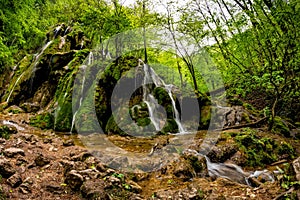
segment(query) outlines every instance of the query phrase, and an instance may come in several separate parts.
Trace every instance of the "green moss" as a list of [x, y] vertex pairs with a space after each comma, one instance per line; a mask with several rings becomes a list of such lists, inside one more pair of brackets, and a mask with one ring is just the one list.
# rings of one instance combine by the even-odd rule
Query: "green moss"
[[50, 129], [54, 127], [54, 116], [51, 114], [47, 112], [46, 112], [30, 118], [30, 125], [43, 129]]
[[276, 116], [274, 120], [274, 125], [273, 123], [272, 131], [275, 133], [284, 135], [286, 137], [290, 137], [290, 130], [286, 123], [285, 124], [284, 120], [277, 116]]
[[202, 108], [201, 106], [200, 115], [200, 125], [199, 123], [200, 127], [198, 128], [203, 129], [207, 129], [209, 126], [211, 118], [211, 106], [203, 106]]
[[165, 125], [161, 131], [162, 134], [173, 133], [178, 133], [178, 127], [176, 121], [173, 119], [167, 119], [167, 121]]
[[105, 129], [105, 132], [108, 133], [123, 135], [126, 135], [126, 133], [119, 128], [115, 121], [113, 116], [111, 116], [108, 121]]
[[244, 153], [247, 158], [247, 162], [245, 164], [252, 167], [259, 166], [263, 166], [278, 161], [282, 156], [286, 157], [290, 159], [294, 158], [295, 152], [292, 146], [286, 142], [279, 142], [271, 138], [265, 137], [258, 137], [256, 130], [245, 129], [239, 133], [232, 134], [232, 136], [236, 142], [239, 146], [239, 147]]
[[141, 119], [137, 119], [137, 125], [140, 126], [146, 126], [150, 124], [151, 122], [152, 121], [148, 118], [139, 118]]
[[8, 127], [4, 125], [5, 126], [0, 126], [0, 137], [5, 139], [9, 139], [10, 135], [13, 134], [17, 133], [18, 132], [14, 129]]

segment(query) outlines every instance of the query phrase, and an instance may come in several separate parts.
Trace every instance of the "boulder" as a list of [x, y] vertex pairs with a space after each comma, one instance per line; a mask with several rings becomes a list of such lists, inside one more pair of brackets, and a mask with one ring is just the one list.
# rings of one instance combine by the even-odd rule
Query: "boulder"
[[14, 157], [18, 155], [25, 156], [25, 154], [23, 150], [18, 148], [12, 148], [14, 147], [6, 149], [5, 148], [4, 152], [3, 152], [6, 157], [10, 157], [10, 158]]
[[84, 180], [83, 176], [82, 176], [75, 170], [71, 170], [71, 171], [67, 173], [65, 180], [65, 183], [68, 184], [71, 189], [75, 190], [79, 190], [82, 185]]
[[50, 159], [46, 157], [42, 154], [38, 154], [38, 155], [35, 159], [34, 161], [36, 165], [41, 167], [46, 165], [50, 163]]
[[26, 103], [28, 102], [24, 103], [19, 107], [22, 108], [25, 112], [29, 113], [36, 112], [40, 109], [40, 106], [36, 103]]
[[18, 187], [21, 183], [22, 185], [22, 179], [20, 175], [21, 174], [16, 173], [15, 174], [11, 176], [11, 177], [7, 179], [7, 183], [11, 186], [15, 188], [16, 187]]
[[2, 158], [0, 158], [0, 175], [5, 178], [9, 178], [11, 176], [15, 173], [15, 171], [12, 165], [11, 165], [9, 160]]
[[300, 157], [299, 157], [295, 160], [294, 160], [292, 164], [293, 166], [294, 172], [295, 170], [296, 178], [299, 182], [300, 180]]
[[96, 181], [94, 180], [88, 180], [85, 182], [83, 184], [80, 189], [81, 191], [82, 196], [87, 199], [93, 200], [97, 199], [106, 200], [106, 199], [108, 200], [110, 199], [108, 195], [105, 191], [106, 185], [104, 181], [100, 179]]

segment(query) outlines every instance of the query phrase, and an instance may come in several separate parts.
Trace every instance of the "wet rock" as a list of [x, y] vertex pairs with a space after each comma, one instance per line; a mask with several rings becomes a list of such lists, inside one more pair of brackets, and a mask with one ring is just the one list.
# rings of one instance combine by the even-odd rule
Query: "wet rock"
[[121, 180], [120, 179], [113, 176], [110, 176], [108, 179], [109, 182], [115, 185], [117, 185], [121, 183]]
[[35, 159], [34, 161], [36, 165], [41, 167], [46, 165], [50, 163], [50, 159], [46, 157], [42, 154], [38, 154], [38, 155]]
[[120, 157], [117, 157], [112, 160], [109, 164], [109, 166], [115, 169], [116, 169], [120, 168], [120, 166], [126, 167], [129, 163], [128, 158], [124, 156]]
[[295, 160], [294, 160], [292, 164], [293, 166], [294, 172], [295, 170], [296, 178], [299, 182], [300, 180], [300, 157], [299, 157]]
[[19, 191], [24, 194], [32, 193], [31, 192], [31, 190], [28, 184], [21, 184], [19, 188]]
[[27, 161], [27, 160], [22, 157], [19, 157], [16, 161], [16, 165], [20, 166], [21, 165], [29, 163]]
[[246, 161], [247, 163], [247, 158], [241, 151], [237, 151], [230, 159], [230, 163], [231, 162], [237, 165], [241, 166], [245, 165]]
[[12, 148], [14, 147], [6, 149], [5, 148], [4, 152], [3, 152], [6, 157], [10, 157], [10, 158], [14, 157], [18, 155], [25, 156], [25, 154], [23, 150], [18, 148]]
[[15, 173], [15, 171], [12, 165], [11, 165], [9, 160], [2, 158], [0, 158], [0, 175], [5, 178], [9, 178], [11, 176]]
[[78, 155], [76, 155], [72, 156], [71, 161], [80, 161], [84, 162], [88, 157], [92, 156], [92, 154], [88, 152], [83, 152]]
[[142, 192], [142, 187], [135, 182], [130, 180], [126, 183], [130, 185], [132, 193], [133, 192], [138, 193]]
[[238, 147], [236, 145], [230, 144], [226, 145], [218, 146], [214, 146], [211, 150], [207, 155], [207, 157], [209, 157], [212, 162], [224, 162], [229, 159], [238, 151]]
[[110, 199], [108, 195], [105, 191], [106, 185], [104, 181], [100, 179], [96, 181], [92, 180], [88, 180], [85, 182], [83, 184], [80, 189], [81, 191], [82, 196], [87, 199], [94, 200], [98, 199], [105, 200], [107, 199], [108, 200]]
[[71, 139], [63, 142], [63, 146], [67, 146], [66, 147], [70, 146], [74, 146], [74, 141]]
[[24, 194], [32, 193], [31, 192], [31, 191], [30, 187], [33, 183], [30, 177], [27, 177], [19, 187], [19, 191]]
[[15, 173], [15, 174], [11, 176], [11, 177], [7, 179], [7, 183], [11, 186], [15, 188], [16, 187], [17, 187], [22, 183], [22, 179], [20, 175], [17, 173]]
[[79, 170], [79, 174], [80, 174], [84, 177], [88, 177], [92, 179], [95, 178], [97, 178], [99, 176], [100, 172], [96, 169], [88, 169], [80, 171]]
[[67, 173], [65, 180], [65, 183], [68, 184], [71, 189], [75, 190], [79, 190], [82, 184], [83, 184], [84, 178], [75, 170], [71, 170], [71, 171]]
[[102, 163], [98, 163], [96, 166], [96, 169], [100, 172], [105, 172], [106, 170], [103, 164]]
[[15, 105], [13, 105], [9, 107], [3, 111], [5, 114], [12, 113], [13, 114], [24, 113], [24, 110], [19, 107]]
[[64, 175], [65, 175], [73, 169], [75, 165], [75, 162], [66, 160], [61, 160], [60, 163], [64, 168]]
[[40, 108], [40, 106], [36, 103], [24, 103], [19, 107], [22, 108], [25, 112], [29, 113], [33, 112], [37, 112]]
[[174, 169], [173, 173], [176, 177], [181, 178], [185, 180], [188, 180], [196, 176], [195, 170], [194, 169], [188, 161], [184, 159], [179, 159], [181, 160], [177, 163], [174, 163]]
[[7, 124], [3, 125], [0, 125], [0, 138], [8, 139], [11, 134], [17, 134], [18, 132], [17, 128], [15, 126]]
[[43, 141], [43, 143], [48, 144], [48, 143], [52, 143], [52, 138], [44, 138]]
[[63, 188], [61, 186], [54, 182], [52, 182], [45, 184], [44, 187], [46, 191], [56, 194], [61, 194], [63, 192]]

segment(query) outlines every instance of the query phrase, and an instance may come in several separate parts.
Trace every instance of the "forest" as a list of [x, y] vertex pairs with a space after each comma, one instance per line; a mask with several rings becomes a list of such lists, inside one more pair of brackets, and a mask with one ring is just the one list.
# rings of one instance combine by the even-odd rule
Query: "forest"
[[189, 0], [185, 1], [167, 0], [14, 0], [8, 1], [0, 0], [0, 199], [195, 199], [300, 199], [300, 0]]

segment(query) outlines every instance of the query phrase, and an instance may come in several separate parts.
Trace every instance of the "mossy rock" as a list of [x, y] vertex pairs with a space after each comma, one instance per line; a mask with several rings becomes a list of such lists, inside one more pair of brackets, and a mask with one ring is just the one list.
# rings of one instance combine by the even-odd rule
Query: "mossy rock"
[[112, 134], [127, 135], [124, 131], [122, 131], [116, 123], [114, 119], [114, 116], [111, 116], [108, 121], [105, 128], [105, 132], [108, 134]]
[[199, 128], [202, 129], [207, 129], [209, 126], [211, 119], [211, 106], [203, 106], [202, 108], [201, 106], [200, 115], [200, 119]]
[[9, 107], [3, 112], [8, 113], [16, 114], [23, 113], [24, 113], [24, 110], [17, 106], [14, 105]]
[[272, 129], [273, 132], [275, 133], [284, 135], [286, 137], [290, 137], [291, 133], [290, 135], [291, 132], [288, 126], [283, 119], [277, 116], [274, 119], [274, 123]]
[[30, 118], [30, 125], [43, 129], [49, 129], [54, 128], [54, 116], [51, 114], [47, 112], [46, 112]]
[[17, 133], [17, 129], [15, 127], [3, 125], [4, 126], [0, 126], [0, 137], [5, 139], [9, 139], [9, 138], [11, 134], [15, 134]]
[[178, 133], [178, 126], [175, 120], [173, 119], [167, 119], [165, 126], [163, 127], [160, 133], [163, 134], [174, 133]]
[[235, 141], [239, 146], [240, 150], [244, 153], [247, 158], [247, 162], [244, 165], [253, 167], [258, 166], [264, 166], [272, 163], [284, 158], [285, 159], [293, 159], [295, 155], [295, 151], [292, 146], [288, 143], [284, 141], [279, 142], [274, 139], [266, 137], [261, 137], [257, 136], [256, 131], [249, 129], [245, 129], [239, 133], [232, 135]]

